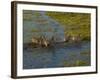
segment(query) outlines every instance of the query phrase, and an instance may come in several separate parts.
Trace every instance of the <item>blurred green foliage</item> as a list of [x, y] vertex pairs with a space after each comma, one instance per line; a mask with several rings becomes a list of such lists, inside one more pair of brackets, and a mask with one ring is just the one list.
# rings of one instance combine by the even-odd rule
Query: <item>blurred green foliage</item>
[[76, 13], [62, 12], [46, 12], [46, 16], [47, 15], [59, 22], [61, 24], [65, 31], [64, 30], [65, 35], [67, 35], [76, 36], [80, 34], [82, 40], [90, 40], [90, 25], [91, 27], [90, 22], [90, 16], [92, 16], [88, 13]]

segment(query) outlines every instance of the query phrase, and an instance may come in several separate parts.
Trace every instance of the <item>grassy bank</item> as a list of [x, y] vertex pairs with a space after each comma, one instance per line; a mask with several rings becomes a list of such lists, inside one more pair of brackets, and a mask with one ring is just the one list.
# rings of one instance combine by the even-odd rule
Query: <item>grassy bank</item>
[[67, 13], [61, 12], [63, 13], [59, 12], [47, 12], [46, 15], [47, 15], [59, 22], [61, 24], [65, 31], [64, 30], [65, 35], [67, 35], [76, 36], [80, 34], [82, 40], [89, 40], [90, 38], [90, 14], [86, 13]]

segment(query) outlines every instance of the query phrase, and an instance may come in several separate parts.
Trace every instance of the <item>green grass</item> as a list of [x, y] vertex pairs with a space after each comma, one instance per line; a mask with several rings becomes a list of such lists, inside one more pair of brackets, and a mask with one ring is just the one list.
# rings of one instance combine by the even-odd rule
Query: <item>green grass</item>
[[84, 40], [90, 40], [90, 14], [86, 13], [67, 13], [61, 12], [63, 13], [59, 12], [47, 12], [46, 15], [47, 15], [59, 22], [61, 24], [65, 31], [64, 30], [66, 36], [67, 35], [76, 36], [80, 34], [81, 35], [81, 39]]

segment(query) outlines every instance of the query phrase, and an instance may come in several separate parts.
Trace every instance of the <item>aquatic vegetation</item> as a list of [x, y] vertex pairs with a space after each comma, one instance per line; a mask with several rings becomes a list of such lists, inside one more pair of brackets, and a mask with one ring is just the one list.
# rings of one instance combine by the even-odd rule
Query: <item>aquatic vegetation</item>
[[78, 66], [87, 66], [88, 65], [86, 61], [78, 60], [76, 60], [75, 65]]

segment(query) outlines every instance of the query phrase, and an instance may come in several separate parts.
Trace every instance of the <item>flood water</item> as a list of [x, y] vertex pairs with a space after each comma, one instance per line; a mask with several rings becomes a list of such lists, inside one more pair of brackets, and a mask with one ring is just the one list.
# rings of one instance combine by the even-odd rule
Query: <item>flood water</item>
[[51, 47], [44, 48], [46, 47], [31, 48], [23, 49], [24, 52], [23, 57], [23, 69], [27, 69], [42, 68], [47, 68], [62, 67], [67, 67], [82, 66], [89, 66], [90, 64], [90, 43], [88, 42], [83, 42], [79, 43], [68, 43], [70, 44], [64, 43], [56, 44]]

